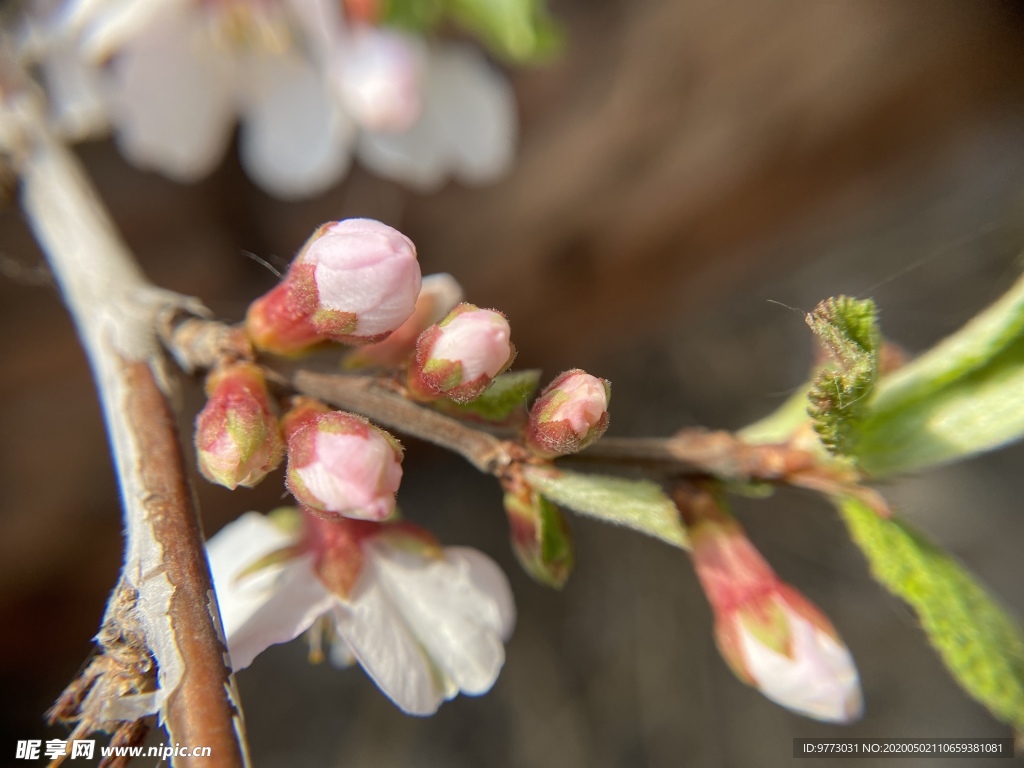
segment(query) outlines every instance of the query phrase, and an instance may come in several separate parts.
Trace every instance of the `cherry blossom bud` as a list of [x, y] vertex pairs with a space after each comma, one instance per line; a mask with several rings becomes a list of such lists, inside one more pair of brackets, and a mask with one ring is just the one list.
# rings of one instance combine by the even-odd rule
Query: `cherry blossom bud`
[[344, 50], [338, 80], [340, 95], [349, 112], [360, 125], [369, 130], [400, 133], [410, 128], [420, 117], [422, 106], [422, 84], [426, 62], [426, 50], [421, 41], [411, 35], [357, 24]]
[[425, 329], [443, 319], [462, 299], [462, 289], [454, 277], [445, 273], [424, 276], [412, 316], [384, 341], [359, 347], [345, 358], [345, 365], [348, 369], [369, 367], [386, 368], [400, 368], [415, 351], [416, 340]]
[[561, 374], [544, 390], [531, 409], [526, 442], [540, 455], [551, 457], [577, 452], [593, 443], [603, 435], [607, 428], [609, 419], [608, 410], [611, 386], [609, 381], [592, 376], [578, 368]]
[[413, 393], [428, 400], [443, 396], [460, 403], [472, 401], [482, 393], [496, 376], [508, 368], [515, 356], [515, 349], [510, 340], [510, 327], [504, 315], [496, 310], [480, 309], [467, 302], [458, 306], [442, 321], [423, 332], [417, 340], [415, 361], [409, 372], [409, 385]]
[[391, 516], [395, 508], [395, 497], [402, 475], [402, 448], [393, 437], [361, 417], [340, 411], [332, 411], [322, 404], [307, 398], [296, 398], [295, 403], [284, 419], [283, 424], [288, 456], [287, 487], [299, 502], [312, 510], [331, 517], [335, 515], [368, 520], [382, 520]]
[[321, 225], [305, 244], [282, 281], [273, 289], [251, 305], [246, 318], [246, 328], [255, 346], [265, 351], [287, 355], [300, 353], [325, 340], [354, 344], [381, 341], [403, 324], [413, 311], [421, 280], [415, 247], [409, 239], [391, 227], [370, 219], [348, 219]]
[[505, 490], [504, 505], [508, 518], [513, 549], [523, 569], [538, 582], [556, 588], [561, 588], [570, 575], [574, 560], [574, 551], [571, 535], [561, 510], [538, 493], [527, 483], [515, 480], [507, 480], [502, 483]]
[[767, 698], [798, 713], [823, 721], [849, 723], [861, 717], [863, 705], [857, 670], [850, 653], [825, 615], [791, 586], [781, 581], [732, 517], [719, 508], [713, 496], [706, 491], [688, 492], [676, 492], [676, 499], [690, 532], [694, 567], [715, 614], [716, 640], [721, 653], [739, 678], [760, 690]]
[[271, 410], [268, 391], [262, 372], [253, 363], [241, 362], [219, 367], [208, 376], [205, 387], [208, 401], [197, 417], [195, 439], [200, 472], [210, 481], [232, 489], [240, 485], [252, 487], [278, 466], [283, 456], [283, 448], [277, 420]]

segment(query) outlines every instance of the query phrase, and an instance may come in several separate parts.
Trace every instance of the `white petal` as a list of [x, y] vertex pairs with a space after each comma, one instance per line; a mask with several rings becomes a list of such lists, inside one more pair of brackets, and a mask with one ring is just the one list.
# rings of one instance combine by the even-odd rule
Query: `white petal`
[[353, 129], [351, 124], [334, 103], [324, 82], [310, 64], [294, 56], [257, 56], [247, 63], [246, 72], [251, 87], [241, 139], [242, 160], [251, 177], [267, 191], [283, 199], [293, 199], [315, 195], [325, 190], [339, 180], [348, 168]]
[[366, 562], [350, 604], [337, 604], [335, 611], [336, 627], [339, 634], [345, 638], [363, 668], [379, 687], [387, 695], [405, 712], [416, 715], [428, 715], [436, 712], [444, 698], [446, 685], [403, 619], [389, 599], [378, 580], [373, 562]]
[[194, 181], [209, 173], [219, 161], [230, 139], [234, 113], [233, 95], [230, 86], [229, 62], [214, 48], [193, 16], [182, 11], [164, 14], [132, 38], [114, 62], [114, 93], [113, 116], [120, 148], [129, 159], [141, 167], [157, 170], [178, 181]]
[[207, 549], [224, 628], [234, 669], [246, 668], [257, 655], [271, 645], [289, 641], [308, 629], [317, 617], [329, 611], [334, 599], [321, 584], [313, 571], [310, 556], [305, 556], [249, 574], [244, 574], [246, 569], [270, 553], [295, 543], [295, 539], [282, 531], [262, 514], [248, 513], [226, 527], [208, 542]]
[[383, 545], [367, 545], [379, 555], [374, 558], [387, 591], [409, 625], [436, 664], [466, 693], [477, 695], [488, 691], [496, 680], [505, 658], [502, 634], [510, 629], [513, 621], [511, 593], [503, 574], [482, 554], [466, 549], [446, 549], [444, 559], [425, 558], [416, 553]]
[[187, 3], [183, 0], [77, 0], [68, 4], [64, 20], [70, 27], [82, 29], [82, 47], [87, 56], [95, 61], [105, 59], [127, 43], [169, 8], [183, 8]]
[[357, 152], [362, 163], [381, 176], [401, 181], [423, 191], [435, 190], [444, 183], [448, 162], [448, 155], [443, 136], [443, 128], [436, 124], [436, 115], [428, 103], [419, 121], [411, 128], [403, 133], [378, 133], [366, 131], [360, 133], [357, 140]]
[[491, 66], [476, 49], [461, 45], [449, 45], [437, 53], [432, 67], [426, 96], [432, 109], [437, 109], [446, 143], [450, 149], [452, 169], [462, 181], [473, 183], [484, 183], [496, 179], [508, 170], [514, 155], [516, 132], [516, 108], [513, 90], [503, 75]]
[[345, 28], [344, 20], [341, 14], [341, 4], [335, 0], [287, 0], [288, 9], [292, 18], [296, 21], [311, 51], [321, 64], [328, 64], [342, 44]]
[[53, 113], [53, 120], [61, 134], [73, 142], [99, 135], [107, 126], [107, 108], [101, 89], [100, 73], [93, 65], [81, 59], [76, 50], [68, 45], [53, 48], [42, 62], [42, 72], [47, 85], [47, 92]]
[[516, 110], [513, 90], [502, 75], [487, 63], [481, 54], [469, 46], [450, 45], [430, 54], [424, 85], [424, 107], [419, 121], [404, 133], [362, 133], [358, 141], [358, 150], [361, 161], [379, 174], [400, 180], [425, 191], [438, 188], [449, 174], [456, 174], [466, 182], [481, 183], [493, 180], [508, 169], [514, 154], [516, 127]]
[[740, 639], [747, 668], [758, 687], [766, 697], [794, 711], [820, 720], [843, 723], [851, 722], [862, 714], [862, 701], [857, 670], [849, 651], [828, 635], [815, 628], [809, 621], [784, 608], [789, 620], [792, 643], [792, 659], [768, 648], [755, 638], [740, 624]]

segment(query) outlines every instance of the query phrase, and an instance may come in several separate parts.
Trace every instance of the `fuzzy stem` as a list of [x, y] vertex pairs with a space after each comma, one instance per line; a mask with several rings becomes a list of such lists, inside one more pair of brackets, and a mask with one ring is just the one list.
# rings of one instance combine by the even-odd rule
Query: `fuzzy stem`
[[[76, 158], [49, 132], [39, 107], [26, 98], [0, 112], [0, 134], [17, 137], [17, 168], [22, 180], [21, 203], [36, 237], [46, 255], [87, 354], [99, 390], [122, 495], [127, 541], [121, 584], [137, 592], [134, 620], [157, 667], [158, 690], [154, 693], [129, 695], [99, 702], [98, 712], [82, 714], [97, 725], [136, 720], [160, 710], [172, 743], [210, 747], [217, 766], [246, 765], [242, 718], [229, 665], [196, 509], [184, 474], [180, 444], [167, 400], [162, 355], [153, 329], [158, 315], [174, 304], [188, 305], [186, 298], [159, 290], [149, 284], [119, 236]], [[199, 765], [204, 759], [175, 758], [175, 766]]]

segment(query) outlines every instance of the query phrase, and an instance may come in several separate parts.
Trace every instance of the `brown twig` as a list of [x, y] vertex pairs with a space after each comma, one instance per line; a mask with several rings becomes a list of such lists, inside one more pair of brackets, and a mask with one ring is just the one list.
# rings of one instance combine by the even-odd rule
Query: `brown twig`
[[[172, 741], [192, 746], [211, 746], [218, 766], [238, 767], [246, 764], [243, 729], [195, 507], [186, 484], [178, 440], [165, 393], [166, 372], [154, 328], [158, 317], [180, 305], [199, 312], [195, 302], [156, 288], [147, 281], [119, 236], [79, 163], [47, 127], [41, 104], [28, 86], [4, 90], [0, 104], [0, 150], [13, 159], [22, 182], [21, 203], [55, 277], [88, 356], [100, 394], [124, 505], [126, 553], [120, 584], [108, 607], [104, 630], [110, 643], [101, 650], [112, 663], [87, 666], [90, 680], [72, 686], [58, 704], [62, 718], [121, 731], [159, 711]], [[156, 683], [146, 690], [131, 677], [110, 679], [128, 668], [113, 658], [130, 635], [139, 669], [154, 663]], [[201, 759], [175, 758], [175, 766], [199, 765]]]

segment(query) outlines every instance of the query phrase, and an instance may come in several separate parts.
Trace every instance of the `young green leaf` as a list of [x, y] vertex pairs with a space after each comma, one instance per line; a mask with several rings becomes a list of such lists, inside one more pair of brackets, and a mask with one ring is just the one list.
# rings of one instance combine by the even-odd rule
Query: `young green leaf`
[[874, 302], [841, 296], [823, 301], [807, 318], [807, 322], [830, 355], [831, 361], [815, 375], [808, 397], [810, 402], [808, 409], [815, 430], [828, 450], [834, 454], [849, 455], [855, 450], [858, 434], [858, 427], [867, 414], [869, 399], [878, 377], [878, 353], [880, 342]]
[[529, 62], [544, 58], [557, 51], [561, 37], [559, 29], [546, 10], [544, 0], [385, 0], [382, 7], [382, 17], [386, 23], [418, 32], [429, 32], [444, 18], [452, 19], [477, 37], [498, 56], [516, 62]]
[[883, 518], [859, 500], [847, 497], [835, 499], [854, 541], [867, 557], [872, 573], [889, 591], [907, 601], [915, 611], [927, 636], [956, 680], [969, 694], [987, 707], [995, 716], [1019, 729], [1024, 729], [1024, 640], [1020, 627], [971, 575], [950, 557], [906, 524], [891, 518]]
[[856, 454], [860, 467], [875, 475], [889, 474], [940, 464], [994, 448], [1024, 436], [1024, 277], [1009, 292], [956, 333], [880, 382], [872, 402], [869, 414], [859, 430]]
[[557, 504], [583, 515], [630, 528], [660, 539], [683, 550], [689, 547], [688, 539], [675, 504], [656, 483], [644, 480], [634, 480], [598, 475], [576, 473], [537, 466], [526, 466], [523, 473], [525, 480], [545, 497]]
[[502, 374], [496, 377], [488, 388], [477, 398], [467, 403], [461, 404], [446, 400], [437, 401], [434, 406], [438, 409], [456, 416], [503, 426], [525, 421], [528, 402], [538, 387], [541, 372], [537, 370], [524, 370]]

